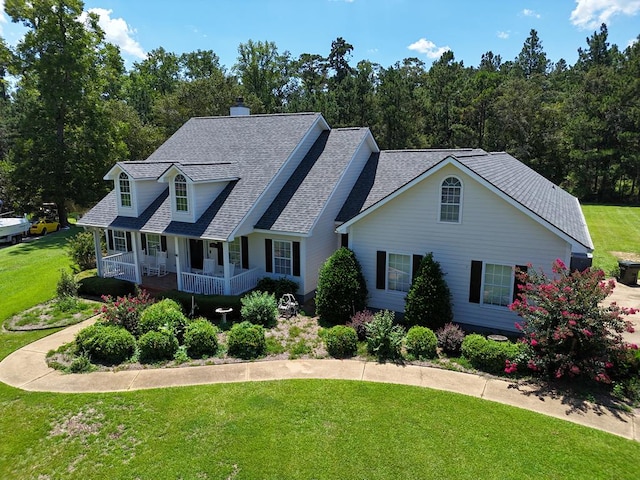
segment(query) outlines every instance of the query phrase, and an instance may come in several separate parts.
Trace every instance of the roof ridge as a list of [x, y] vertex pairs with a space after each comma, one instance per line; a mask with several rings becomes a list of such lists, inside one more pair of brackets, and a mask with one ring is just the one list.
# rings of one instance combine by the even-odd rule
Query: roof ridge
[[296, 112], [294, 113], [281, 113], [261, 114], [239, 115], [232, 116], [230, 115], [206, 116], [198, 117], [191, 117], [190, 120], [204, 120], [225, 119], [229, 119], [231, 118], [236, 119], [253, 118], [260, 117], [258, 118], [271, 117], [300, 116], [308, 116], [321, 115], [321, 112]]

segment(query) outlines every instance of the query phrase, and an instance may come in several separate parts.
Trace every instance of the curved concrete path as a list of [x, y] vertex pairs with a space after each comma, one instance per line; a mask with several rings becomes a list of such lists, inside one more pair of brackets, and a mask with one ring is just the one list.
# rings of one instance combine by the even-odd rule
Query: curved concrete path
[[640, 411], [629, 413], [603, 407], [538, 389], [534, 386], [477, 375], [412, 365], [381, 364], [354, 360], [294, 360], [255, 362], [167, 369], [158, 369], [80, 374], [64, 374], [47, 366], [45, 358], [47, 352], [73, 340], [75, 333], [94, 321], [89, 320], [41, 339], [18, 350], [0, 362], [0, 381], [23, 390], [68, 393], [95, 392], [110, 392], [204, 384], [310, 378], [321, 379], [341, 379], [393, 383], [425, 387], [459, 393], [535, 411], [547, 415], [598, 429], [640, 442]]

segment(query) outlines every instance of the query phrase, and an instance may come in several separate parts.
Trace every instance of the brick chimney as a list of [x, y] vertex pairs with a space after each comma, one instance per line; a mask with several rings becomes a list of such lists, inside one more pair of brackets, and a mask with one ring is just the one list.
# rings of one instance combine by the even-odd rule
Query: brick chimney
[[243, 101], [243, 97], [237, 97], [235, 104], [230, 107], [230, 116], [246, 116], [250, 115], [250, 108], [245, 105]]

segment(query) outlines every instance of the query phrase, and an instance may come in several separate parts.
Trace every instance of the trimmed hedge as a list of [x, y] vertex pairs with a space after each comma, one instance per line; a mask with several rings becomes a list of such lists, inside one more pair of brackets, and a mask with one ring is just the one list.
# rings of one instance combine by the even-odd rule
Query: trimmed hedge
[[270, 328], [276, 325], [278, 317], [278, 304], [273, 294], [256, 290], [249, 293], [241, 299], [241, 317], [243, 321], [247, 321], [253, 324], [259, 324], [264, 326]]
[[188, 321], [186, 317], [182, 312], [179, 304], [173, 300], [169, 299], [165, 299], [149, 306], [142, 312], [138, 325], [140, 335], [144, 334], [151, 331], [159, 331], [166, 326], [176, 335], [181, 339]]
[[499, 373], [504, 372], [506, 365], [506, 360], [514, 361], [526, 346], [522, 343], [498, 342], [490, 340], [479, 334], [471, 334], [466, 336], [462, 344], [461, 351], [463, 356], [477, 369], [492, 373]]
[[177, 338], [171, 332], [165, 331], [149, 331], [140, 337], [138, 342], [140, 361], [143, 363], [151, 363], [156, 361], [169, 360], [173, 358], [179, 346]]
[[217, 337], [218, 329], [206, 319], [199, 319], [192, 322], [186, 327], [184, 335], [184, 344], [187, 350], [188, 355], [192, 358], [199, 358], [216, 355], [218, 348], [218, 344]]
[[255, 289], [256, 290], [273, 294], [278, 301], [285, 293], [296, 294], [299, 288], [298, 283], [285, 277], [282, 277], [278, 279], [274, 279], [269, 277], [264, 277], [259, 280]]
[[240, 319], [241, 303], [241, 296], [209, 295], [196, 295], [175, 290], [159, 293], [157, 297], [159, 299], [169, 298], [174, 300], [181, 305], [184, 312], [191, 316], [192, 304], [192, 297], [196, 304], [195, 315], [205, 317], [211, 320], [220, 319], [220, 315], [214, 311], [218, 308], [231, 308], [234, 310], [226, 316], [228, 321], [236, 321]]
[[124, 328], [111, 325], [97, 323], [79, 331], [75, 339], [76, 345], [79, 353], [88, 355], [92, 361], [100, 362], [110, 364], [118, 364], [128, 359], [134, 354], [136, 345], [134, 336]]
[[83, 278], [78, 281], [79, 286], [77, 294], [86, 296], [99, 297], [103, 295], [108, 295], [114, 297], [121, 297], [129, 295], [135, 295], [135, 284], [130, 282], [113, 278], [104, 278], [95, 276]]
[[237, 357], [243, 359], [254, 359], [264, 355], [266, 352], [266, 341], [264, 329], [261, 325], [254, 325], [247, 321], [233, 325], [228, 334], [227, 342], [228, 350], [228, 354], [233, 357]]
[[325, 340], [328, 354], [335, 358], [345, 358], [353, 356], [357, 351], [357, 342], [358, 338], [356, 330], [352, 327], [340, 325], [337, 325], [327, 330]]
[[418, 359], [431, 359], [437, 357], [437, 347], [438, 341], [434, 332], [429, 328], [422, 326], [413, 326], [408, 330], [405, 340], [407, 353], [412, 357]]

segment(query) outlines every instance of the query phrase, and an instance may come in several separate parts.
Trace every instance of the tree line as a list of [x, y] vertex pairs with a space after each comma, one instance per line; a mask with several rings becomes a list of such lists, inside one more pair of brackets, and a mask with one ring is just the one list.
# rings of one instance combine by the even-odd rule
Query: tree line
[[29, 210], [44, 201], [57, 203], [64, 220], [67, 208], [82, 209], [99, 200], [110, 187], [101, 178], [116, 161], [144, 159], [191, 117], [225, 115], [236, 97], [243, 96], [253, 113], [321, 112], [332, 127], [369, 126], [381, 149], [474, 147], [492, 151], [507, 151], [584, 201], [640, 204], [640, 38], [623, 50], [609, 43], [606, 24], [586, 39], [573, 66], [562, 59], [554, 63], [548, 58], [536, 31], [532, 29], [516, 59], [506, 60], [491, 50], [482, 55], [478, 66], [466, 66], [449, 50], [430, 65], [417, 58], [406, 58], [386, 67], [367, 60], [352, 64], [353, 45], [339, 37], [322, 53], [304, 53], [296, 58], [270, 41], [248, 41], [239, 45], [236, 63], [228, 69], [211, 49], [178, 54], [157, 48], [127, 70], [118, 47], [106, 41], [95, 14], [85, 14], [82, 0], [8, 0], [4, 8], [8, 16], [28, 28], [24, 37], [13, 49], [0, 36], [0, 198], [17, 210]]

